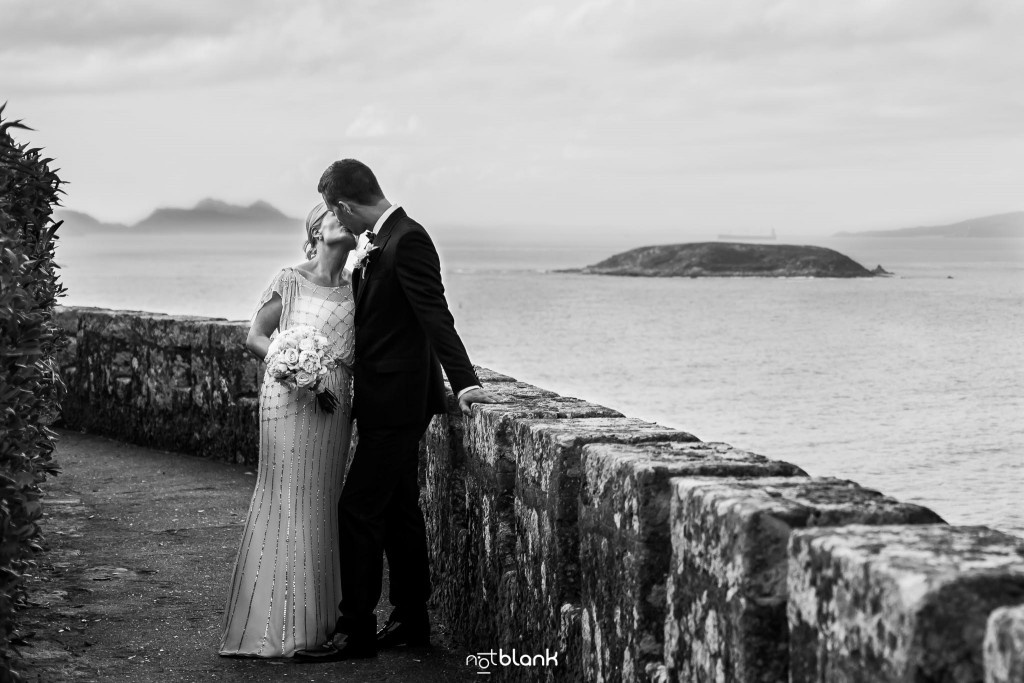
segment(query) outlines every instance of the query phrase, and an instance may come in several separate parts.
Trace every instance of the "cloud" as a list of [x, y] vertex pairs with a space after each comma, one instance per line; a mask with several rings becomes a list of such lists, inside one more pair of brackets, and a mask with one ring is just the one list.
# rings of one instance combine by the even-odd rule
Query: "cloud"
[[4, 0], [5, 23], [10, 30], [5, 32], [4, 51], [26, 48], [43, 49], [58, 46], [73, 49], [84, 47], [110, 47], [128, 43], [161, 45], [174, 37], [223, 34], [245, 15], [239, 11], [245, 5], [229, 2], [211, 3], [200, 0], [178, 0], [173, 3], [126, 2], [115, 0], [95, 0], [70, 6], [57, 3], [40, 3], [33, 0]]
[[938, 39], [957, 33], [988, 30], [999, 21], [1021, 13], [1000, 0], [902, 0], [896, 3], [885, 0], [847, 0], [841, 3], [816, 2], [809, 0], [694, 0], [680, 3], [669, 0], [650, 0], [640, 3], [611, 0], [590, 0], [564, 13], [563, 26], [577, 33], [597, 36], [618, 46], [623, 56], [650, 61], [672, 61], [706, 55], [721, 59], [771, 55], [804, 50], [816, 46], [845, 50], [858, 45], [874, 45]]
[[[490, 2], [371, 0], [192, 0], [174, 3], [103, 0], [75, 4], [3, 0], [5, 41], [0, 44], [0, 90], [21, 116], [57, 136], [52, 141], [78, 175], [76, 191], [100, 191], [105, 177], [122, 183], [136, 149], [167, 160], [168, 177], [151, 185], [202, 198], [230, 185], [229, 195], [272, 199], [289, 192], [297, 205], [305, 206], [310, 180], [337, 154], [365, 159], [381, 171], [397, 192], [445, 207], [440, 190], [452, 184], [519, 212], [526, 204], [505, 199], [533, 192], [571, 195], [577, 204], [652, 183], [667, 190], [663, 202], [672, 203], [671, 187], [699, 187], [713, 197], [715, 180], [816, 173], [937, 158], [951, 145], [1003, 169], [1019, 169], [1021, 163], [1000, 156], [997, 139], [1013, 150], [1024, 108], [1024, 52], [1017, 47], [1024, 28], [1024, 4], [999, 0], [643, 0], [599, 0]], [[101, 150], [79, 133], [91, 125], [117, 144]], [[218, 176], [213, 169], [246, 160]]]
[[357, 116], [348, 126], [345, 131], [346, 138], [358, 139], [387, 138], [402, 137], [416, 134], [420, 128], [420, 119], [415, 115], [402, 117], [375, 105], [369, 105], [363, 107]]
[[[76, 4], [73, 8], [24, 0], [4, 0], [13, 4], [12, 11], [5, 19], [5, 29], [15, 39], [0, 43], [0, 55], [6, 70], [0, 80], [9, 90], [39, 93], [66, 91], [81, 93], [159, 89], [269, 80], [292, 77], [312, 79], [327, 72], [344, 73], [362, 67], [369, 34], [368, 19], [357, 12], [336, 16], [327, 2], [292, 3], [281, 0], [224, 0], [214, 3], [198, 0], [170, 3], [144, 3], [110, 0]], [[345, 6], [358, 8], [359, 2]]]

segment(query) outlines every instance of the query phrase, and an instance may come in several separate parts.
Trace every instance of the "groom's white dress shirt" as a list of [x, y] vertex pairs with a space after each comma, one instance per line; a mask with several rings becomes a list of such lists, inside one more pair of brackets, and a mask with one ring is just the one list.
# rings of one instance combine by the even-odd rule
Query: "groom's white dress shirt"
[[[377, 235], [384, 224], [391, 215], [396, 211], [401, 208], [401, 205], [397, 203], [392, 203], [390, 207], [380, 216], [372, 228], [372, 232]], [[461, 390], [457, 395], [457, 399], [461, 399], [464, 394], [474, 389], [483, 388], [478, 385], [472, 385]]]
[[378, 219], [371, 230], [376, 236], [388, 218], [396, 211], [401, 208], [401, 205], [397, 203], [393, 203]]

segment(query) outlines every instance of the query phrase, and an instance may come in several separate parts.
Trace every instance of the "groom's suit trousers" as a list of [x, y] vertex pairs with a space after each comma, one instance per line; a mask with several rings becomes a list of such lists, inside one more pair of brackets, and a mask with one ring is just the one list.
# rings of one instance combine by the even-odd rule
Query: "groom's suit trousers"
[[[383, 552], [387, 554], [390, 577], [390, 602], [396, 609], [412, 618], [426, 618], [426, 603], [431, 592], [424, 519], [419, 506], [418, 461], [419, 441], [426, 428], [426, 424], [412, 429], [380, 428], [360, 430], [355, 453], [338, 506], [343, 594], [341, 602], [342, 628], [352, 638], [373, 637], [377, 628], [374, 611], [380, 597], [383, 568]], [[344, 589], [353, 586], [362, 587], [357, 591]]]

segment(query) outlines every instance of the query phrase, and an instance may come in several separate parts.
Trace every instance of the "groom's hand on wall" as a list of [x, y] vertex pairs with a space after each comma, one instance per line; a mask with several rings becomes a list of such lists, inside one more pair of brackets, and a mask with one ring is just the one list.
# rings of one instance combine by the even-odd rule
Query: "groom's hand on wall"
[[504, 402], [500, 397], [480, 387], [466, 390], [459, 398], [459, 406], [462, 413], [468, 416], [472, 416], [472, 404], [477, 403], [500, 403]]

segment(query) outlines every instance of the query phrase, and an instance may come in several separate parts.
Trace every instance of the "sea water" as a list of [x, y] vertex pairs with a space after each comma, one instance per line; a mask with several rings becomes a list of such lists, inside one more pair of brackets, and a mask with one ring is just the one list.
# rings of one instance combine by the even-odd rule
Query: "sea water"
[[[695, 434], [797, 464], [814, 475], [848, 478], [904, 500], [925, 504], [954, 524], [983, 524], [1024, 536], [1024, 269], [1024, 240], [810, 238], [781, 241], [834, 247], [869, 267], [882, 264], [894, 277], [857, 279], [687, 278], [622, 278], [553, 272], [593, 263], [620, 250], [585, 244], [465, 246], [438, 239], [450, 307], [474, 362], [530, 383]], [[82, 233], [64, 235], [57, 252], [68, 293], [65, 304], [249, 319], [259, 295], [278, 268], [301, 261], [300, 238], [273, 236]]]

